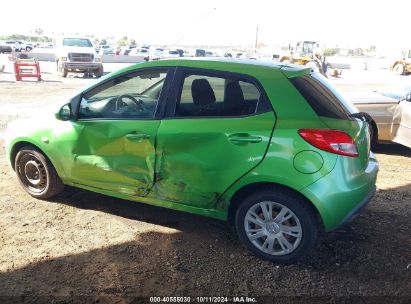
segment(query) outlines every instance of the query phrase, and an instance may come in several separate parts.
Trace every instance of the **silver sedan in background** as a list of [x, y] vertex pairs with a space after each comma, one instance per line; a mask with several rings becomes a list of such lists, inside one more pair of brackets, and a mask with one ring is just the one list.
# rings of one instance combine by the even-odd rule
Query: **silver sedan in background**
[[367, 113], [372, 117], [371, 128], [372, 139], [374, 144], [379, 143], [395, 142], [411, 148], [411, 85], [400, 87], [382, 91], [375, 91], [365, 95], [354, 96], [350, 96], [350, 100], [359, 111]]

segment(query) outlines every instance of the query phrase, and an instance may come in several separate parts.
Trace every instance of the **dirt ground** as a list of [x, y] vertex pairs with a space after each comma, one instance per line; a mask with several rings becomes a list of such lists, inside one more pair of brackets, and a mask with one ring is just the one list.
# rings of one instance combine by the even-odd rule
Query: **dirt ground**
[[[226, 223], [207, 218], [108, 197], [78, 189], [68, 188], [51, 202], [33, 199], [21, 189], [13, 172], [6, 164], [3, 146], [0, 153], [0, 300], [5, 296], [28, 296], [38, 300], [45, 296], [59, 297], [76, 296], [114, 296], [118, 304], [136, 296], [268, 296], [273, 299], [282, 296], [389, 296], [389, 301], [405, 303], [411, 299], [411, 149], [396, 145], [383, 145], [376, 152], [381, 167], [377, 183], [378, 189], [375, 197], [363, 213], [346, 226], [319, 238], [317, 246], [305, 259], [294, 265], [284, 266], [262, 261], [250, 254], [240, 243], [232, 229]], [[77, 90], [94, 80], [77, 76], [62, 80], [55, 76], [50, 64], [44, 64], [43, 83], [29, 81], [16, 84], [10, 71], [0, 74], [0, 136], [10, 120], [57, 108]], [[345, 77], [332, 81], [344, 91], [364, 91], [385, 86], [396, 80], [385, 71], [362, 71], [360, 76], [347, 70]]]

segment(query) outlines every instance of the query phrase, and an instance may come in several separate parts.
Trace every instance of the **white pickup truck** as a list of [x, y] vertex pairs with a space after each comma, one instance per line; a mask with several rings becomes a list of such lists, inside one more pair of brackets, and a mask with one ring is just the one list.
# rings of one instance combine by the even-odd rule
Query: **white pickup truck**
[[68, 72], [81, 73], [93, 73], [97, 78], [103, 76], [103, 67], [101, 57], [96, 53], [94, 45], [88, 38], [72, 37], [65, 37], [56, 41], [56, 51], [55, 55], [56, 59], [58, 73], [63, 77], [67, 76]]

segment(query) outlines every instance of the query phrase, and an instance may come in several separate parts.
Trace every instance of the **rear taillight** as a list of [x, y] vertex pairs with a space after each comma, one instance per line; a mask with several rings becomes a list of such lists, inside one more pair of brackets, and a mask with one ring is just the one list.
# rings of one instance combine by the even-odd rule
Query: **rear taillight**
[[301, 137], [306, 141], [312, 145], [322, 150], [333, 153], [346, 156], [354, 157], [358, 157], [358, 151], [356, 145], [350, 135], [342, 131], [333, 130], [313, 129], [301, 129], [297, 131]]

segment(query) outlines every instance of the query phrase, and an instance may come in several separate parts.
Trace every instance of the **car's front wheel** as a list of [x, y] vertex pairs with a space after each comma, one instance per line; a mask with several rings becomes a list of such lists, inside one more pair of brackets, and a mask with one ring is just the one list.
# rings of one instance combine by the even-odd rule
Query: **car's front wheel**
[[102, 77], [104, 72], [103, 67], [104, 66], [100, 66], [99, 68], [94, 71], [94, 74], [96, 78], [98, 78]]
[[264, 259], [279, 263], [292, 263], [299, 259], [311, 249], [315, 242], [317, 231], [317, 223], [315, 214], [306, 201], [288, 191], [272, 190], [265, 190], [254, 194], [244, 199], [237, 210], [235, 221], [236, 229], [240, 239], [249, 250], [258, 256]]
[[43, 154], [35, 148], [27, 145], [19, 150], [15, 158], [15, 168], [18, 179], [25, 191], [35, 198], [45, 199], [50, 198], [58, 194], [63, 190], [64, 186], [55, 169], [51, 163], [44, 154]]
[[60, 64], [57, 60], [57, 71], [58, 75], [64, 78], [66, 78], [68, 74], [68, 69], [64, 68], [62, 64]]

